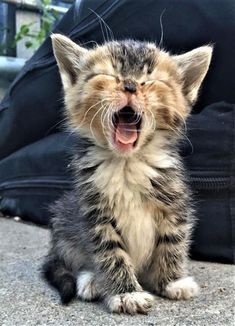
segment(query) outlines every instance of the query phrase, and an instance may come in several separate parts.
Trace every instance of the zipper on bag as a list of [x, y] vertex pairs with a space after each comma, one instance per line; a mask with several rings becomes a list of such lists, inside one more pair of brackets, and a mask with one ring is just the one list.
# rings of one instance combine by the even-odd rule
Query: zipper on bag
[[[12, 190], [13, 189], [27, 188], [31, 189], [35, 188], [62, 189], [68, 190], [72, 189], [72, 181], [67, 179], [57, 178], [28, 178], [30, 179], [12, 180], [6, 181], [0, 184], [0, 191]], [[230, 176], [189, 176], [189, 184], [194, 188], [198, 190], [219, 190], [228, 189], [230, 186]]]
[[214, 190], [220, 190], [229, 189], [230, 185], [230, 177], [228, 176], [190, 176], [189, 179], [189, 184], [190, 184], [192, 188], [194, 188], [198, 190], [209, 190], [207, 191]]
[[25, 188], [23, 189], [30, 188], [28, 189], [40, 188], [57, 189], [61, 189], [70, 190], [71, 188], [71, 181], [63, 179], [59, 180], [48, 179], [30, 178], [31, 179], [17, 180], [7, 181], [0, 184], [0, 191], [3, 191], [15, 189], [20, 189]]

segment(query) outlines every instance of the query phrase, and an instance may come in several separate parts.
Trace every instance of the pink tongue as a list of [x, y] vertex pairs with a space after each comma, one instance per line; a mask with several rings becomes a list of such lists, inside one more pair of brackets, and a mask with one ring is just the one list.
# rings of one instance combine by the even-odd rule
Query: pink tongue
[[119, 122], [118, 122], [116, 130], [115, 137], [116, 142], [119, 142], [123, 144], [123, 145], [134, 144], [138, 137], [136, 126], [136, 124], [134, 123], [127, 123], [123, 120], [119, 118]]

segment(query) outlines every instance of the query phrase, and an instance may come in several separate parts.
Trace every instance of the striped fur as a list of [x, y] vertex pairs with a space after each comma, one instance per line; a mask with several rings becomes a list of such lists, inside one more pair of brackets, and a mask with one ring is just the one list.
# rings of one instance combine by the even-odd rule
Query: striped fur
[[[58, 35], [53, 38], [54, 51], [61, 72], [65, 93], [68, 121], [73, 130], [77, 132], [77, 138], [73, 161], [74, 179], [74, 190], [66, 194], [52, 206], [52, 235], [51, 248], [43, 268], [44, 274], [49, 283], [60, 291], [62, 302], [66, 303], [75, 296], [76, 286], [79, 297], [85, 300], [91, 300], [102, 296], [111, 312], [138, 313], [146, 313], [152, 305], [154, 298], [146, 290], [174, 299], [187, 299], [196, 295], [198, 291], [196, 283], [187, 276], [187, 255], [193, 221], [193, 213], [191, 207], [191, 194], [184, 180], [184, 170], [177, 149], [182, 123], [189, 113], [189, 107], [195, 99], [196, 94], [208, 68], [211, 54], [211, 50], [207, 47], [192, 51], [191, 62], [194, 67], [196, 58], [197, 72], [190, 64], [190, 55], [179, 59], [159, 50], [152, 44], [131, 41], [111, 43], [88, 51], [76, 45], [64, 37]], [[143, 124], [137, 145], [131, 153], [124, 154], [117, 151], [110, 140], [109, 126], [99, 113], [103, 105], [95, 102], [115, 91], [119, 101], [112, 106], [125, 105], [125, 95], [119, 86], [120, 78], [134, 79], [138, 92], [131, 100], [137, 107], [142, 103]], [[147, 86], [144, 79], [147, 74], [165, 81]], [[150, 111], [155, 120], [154, 127], [144, 128], [148, 121]], [[140, 84], [145, 84], [144, 88], [140, 89]], [[94, 121], [93, 130], [89, 127]], [[183, 66], [184, 58], [187, 71]]]

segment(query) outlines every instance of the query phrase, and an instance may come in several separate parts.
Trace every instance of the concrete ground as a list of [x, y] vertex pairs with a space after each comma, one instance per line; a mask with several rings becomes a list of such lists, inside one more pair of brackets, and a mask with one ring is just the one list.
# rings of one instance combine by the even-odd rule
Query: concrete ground
[[46, 229], [4, 218], [0, 218], [0, 326], [53, 325], [57, 326], [64, 325], [74, 325], [81, 326], [85, 325], [94, 326], [108, 325], [129, 326], [148, 325], [146, 326], [163, 325], [171, 326], [176, 325], [182, 326], [187, 325], [209, 325], [218, 326], [235, 325], [235, 300], [234, 295], [235, 291], [235, 266], [211, 263], [191, 262], [190, 267], [191, 271], [198, 281], [201, 287], [201, 295], [192, 301], [184, 302], [176, 302], [156, 297], [156, 303], [153, 310], [147, 316], [143, 315], [132, 316], [118, 315], [108, 313], [102, 303], [84, 303], [77, 300], [67, 307], [60, 305], [58, 295], [44, 284], [40, 277], [39, 270], [48, 246], [49, 233]]

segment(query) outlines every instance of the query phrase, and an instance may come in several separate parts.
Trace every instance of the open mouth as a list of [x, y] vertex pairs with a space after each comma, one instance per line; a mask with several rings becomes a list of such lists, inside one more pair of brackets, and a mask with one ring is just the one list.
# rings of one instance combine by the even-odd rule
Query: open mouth
[[141, 115], [135, 111], [130, 106], [126, 106], [114, 114], [113, 113], [112, 120], [114, 127], [114, 133], [113, 137], [114, 143], [117, 148], [122, 151], [127, 151], [133, 149], [136, 145], [137, 144], [140, 131], [141, 127], [142, 119]]

